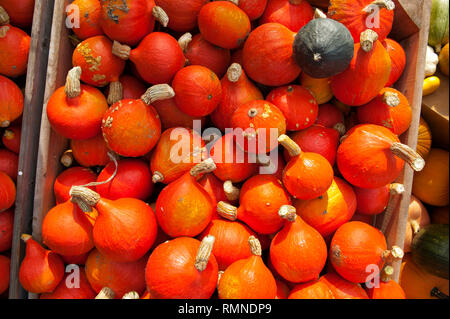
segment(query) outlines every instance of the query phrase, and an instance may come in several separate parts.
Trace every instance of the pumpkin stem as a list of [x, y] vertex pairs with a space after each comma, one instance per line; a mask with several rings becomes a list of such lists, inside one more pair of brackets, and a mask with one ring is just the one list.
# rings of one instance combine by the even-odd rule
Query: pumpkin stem
[[156, 21], [158, 21], [163, 27], [167, 27], [169, 22], [169, 18], [166, 12], [160, 7], [155, 5], [152, 10], [152, 14]]
[[256, 108], [251, 108], [250, 110], [249, 108], [248, 115], [251, 118], [253, 118], [257, 116], [258, 112]]
[[155, 171], [153, 174], [152, 178], [152, 182], [156, 184], [156, 183], [161, 182], [164, 180], [164, 177], [162, 173], [158, 171]]
[[78, 44], [82, 42], [75, 34], [70, 34], [72, 35], [68, 35], [68, 39], [71, 41], [72, 45], [76, 47]]
[[111, 105], [123, 99], [123, 87], [121, 83], [122, 82], [116, 81], [109, 83], [109, 91], [107, 99], [107, 103], [110, 105]]
[[390, 11], [394, 10], [395, 8], [395, 3], [391, 0], [376, 0], [374, 1], [363, 9], [363, 13], [364, 12], [368, 14], [374, 11], [374, 9], [376, 5], [377, 9], [386, 9]]
[[316, 8], [314, 12], [314, 19], [323, 18], [327, 18], [327, 17], [324, 12], [317, 8]]
[[400, 201], [401, 197], [404, 193], [405, 189], [403, 185], [398, 183], [394, 183], [389, 186], [390, 192], [390, 196], [388, 204], [385, 210], [385, 211], [382, 224], [380, 229], [383, 234], [386, 234], [386, 231], [389, 224], [394, 213], [394, 212], [398, 205]]
[[240, 64], [238, 63], [234, 63], [228, 68], [227, 73], [227, 77], [230, 82], [236, 83], [240, 78], [242, 74], [242, 68]]
[[420, 231], [420, 224], [415, 220], [411, 220], [410, 223], [413, 230], [413, 234], [415, 235], [416, 234]]
[[178, 43], [181, 48], [184, 54], [185, 53], [186, 53], [189, 43], [192, 41], [192, 34], [188, 32], [184, 34], [179, 38]]
[[12, 130], [8, 129], [5, 130], [3, 135], [5, 139], [10, 140], [14, 138], [15, 136], [14, 132]]
[[113, 161], [113, 162], [115, 166], [115, 170], [111, 176], [106, 180], [101, 182], [92, 182], [87, 184], [81, 185], [79, 186], [87, 187], [96, 186], [109, 183], [113, 179], [114, 179], [117, 173], [118, 169], [118, 155], [117, 155], [111, 151], [110, 150], [107, 154], [111, 161]]
[[8, 25], [3, 25], [5, 26], [0, 26], [0, 39], [6, 37], [6, 35], [10, 28]]
[[20, 239], [26, 243], [30, 238], [31, 240], [32, 236], [28, 234], [22, 234], [20, 238], [22, 238]]
[[430, 296], [435, 297], [439, 298], [437, 299], [441, 299], [448, 300], [449, 298], [449, 296], [443, 293], [436, 287], [434, 287], [430, 292]]
[[229, 220], [234, 221], [237, 219], [237, 207], [234, 206], [223, 201], [219, 201], [217, 204], [217, 211], [220, 216]]
[[385, 91], [382, 96], [382, 102], [387, 105], [391, 107], [395, 107], [399, 105], [400, 103], [400, 99], [397, 93], [388, 91]]
[[203, 174], [209, 173], [213, 171], [217, 168], [212, 158], [209, 158], [197, 164], [193, 167], [191, 168], [190, 173], [193, 177], [197, 177], [198, 175]]
[[287, 220], [290, 222], [295, 222], [296, 218], [297, 218], [296, 209], [296, 208], [290, 205], [282, 205], [279, 210], [278, 213], [278, 215], [282, 218]]
[[290, 156], [293, 157], [297, 156], [301, 154], [301, 150], [300, 146], [296, 143], [288, 136], [284, 134], [283, 134], [278, 137], [278, 142], [285, 148], [286, 148]]
[[94, 191], [86, 187], [82, 186], [72, 186], [69, 193], [71, 197], [71, 202], [77, 204], [82, 211], [87, 213], [92, 211], [92, 207], [95, 206], [100, 199], [100, 195]]
[[124, 60], [128, 60], [130, 55], [131, 49], [132, 48], [127, 45], [123, 45], [119, 43], [120, 42], [114, 40], [113, 42], [112, 49], [112, 54]]
[[339, 134], [339, 136], [343, 137], [345, 135], [346, 131], [346, 127], [344, 123], [336, 123], [333, 127], [333, 129], [337, 130]]
[[240, 0], [225, 0], [228, 1], [236, 5], [237, 7], [239, 4]]
[[382, 259], [386, 262], [384, 263], [390, 264], [394, 261], [398, 259], [402, 259], [404, 257], [404, 253], [402, 249], [400, 247], [396, 246], [391, 246], [393, 247], [389, 250], [385, 250], [382, 254]]
[[154, 85], [147, 89], [147, 90], [141, 97], [141, 98], [147, 105], [151, 105], [154, 102], [160, 100], [164, 100], [172, 98], [175, 96], [175, 93], [171, 86], [167, 84], [157, 84], [159, 85]]
[[360, 38], [360, 44], [363, 51], [368, 52], [372, 51], [374, 44], [378, 39], [378, 34], [374, 31], [370, 29], [368, 29], [361, 33]]
[[255, 236], [250, 236], [248, 240], [248, 242], [250, 246], [251, 253], [256, 256], [261, 256], [262, 254], [262, 250], [260, 242]]
[[215, 241], [215, 237], [211, 235], [207, 235], [202, 240], [196, 256], [195, 264], [195, 268], [199, 271], [201, 272], [206, 269], [213, 247]]
[[5, 9], [1, 6], [0, 7], [0, 25], [5, 25], [10, 23], [10, 18], [8, 14]]
[[314, 61], [316, 62], [320, 62], [322, 59], [322, 57], [320, 53], [314, 53], [313, 58]]
[[65, 167], [70, 167], [73, 163], [74, 158], [73, 157], [73, 153], [71, 149], [69, 149], [64, 152], [60, 159], [61, 164]]
[[380, 278], [383, 282], [388, 282], [392, 280], [394, 273], [394, 269], [393, 267], [389, 265], [385, 265], [381, 273]]
[[393, 154], [399, 157], [409, 164], [411, 168], [415, 171], [420, 171], [424, 168], [425, 164], [425, 160], [415, 151], [408, 146], [404, 144], [396, 142], [394, 142], [391, 146], [390, 150], [394, 153]]
[[138, 293], [135, 291], [131, 291], [123, 295], [122, 299], [138, 299], [140, 298]]
[[108, 287], [103, 287], [96, 297], [94, 298], [97, 299], [113, 299], [115, 298], [115, 294], [113, 290]]
[[224, 272], [225, 271], [218, 271], [218, 275], [217, 286], [218, 288], [219, 283]]
[[4, 127], [2, 128], [7, 127], [10, 125], [10, 121], [6, 120], [5, 120], [1, 122], [0, 123], [0, 127]]
[[225, 181], [223, 185], [223, 189], [228, 200], [231, 201], [236, 201], [239, 199], [240, 193], [240, 189], [234, 186], [232, 182], [233, 181], [228, 180], [226, 181]]
[[68, 98], [74, 98], [78, 97], [81, 93], [81, 86], [80, 79], [82, 70], [81, 67], [77, 66], [78, 67], [73, 67], [68, 73], [66, 78], [65, 89], [65, 93]]

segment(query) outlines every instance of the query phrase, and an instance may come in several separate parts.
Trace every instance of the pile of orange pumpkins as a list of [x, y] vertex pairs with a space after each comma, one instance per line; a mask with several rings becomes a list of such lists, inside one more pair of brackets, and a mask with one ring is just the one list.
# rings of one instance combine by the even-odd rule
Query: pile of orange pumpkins
[[[42, 245], [26, 233], [21, 236], [27, 247], [18, 278], [24, 289], [47, 299], [65, 298], [218, 299], [405, 299], [405, 291], [393, 279], [393, 262], [404, 257], [401, 247], [386, 247], [386, 220], [380, 229], [373, 227], [373, 216], [383, 213], [387, 222], [394, 212], [404, 188], [395, 182], [406, 164], [420, 172], [426, 163], [416, 151], [401, 143], [399, 136], [408, 130], [413, 116], [407, 97], [392, 87], [402, 74], [407, 60], [402, 47], [388, 36], [392, 28], [395, 4], [389, 0], [331, 0], [325, 14], [305, 0], [242, 0], [218, 1], [196, 0], [74, 0], [79, 12], [79, 25], [72, 28], [75, 47], [65, 85], [52, 93], [45, 112], [55, 132], [70, 140], [70, 148], [60, 158], [65, 168], [55, 181], [53, 190], [57, 204], [46, 214], [42, 226]], [[66, 265], [79, 265], [79, 288], [68, 284], [72, 276]], [[379, 25], [366, 27], [367, 16], [375, 11], [380, 15]], [[215, 128], [224, 136], [212, 136], [197, 128]], [[256, 151], [249, 146], [254, 143], [262, 146]], [[70, 19], [78, 11], [67, 11]]]
[[29, 36], [32, 22], [35, 0], [18, 1], [0, 0], [0, 132], [1, 136], [0, 147], [0, 298], [7, 296], [10, 274], [10, 259], [13, 233], [14, 213], [14, 206], [16, 195], [16, 185], [20, 147], [22, 116], [24, 105], [24, 89], [31, 38]]

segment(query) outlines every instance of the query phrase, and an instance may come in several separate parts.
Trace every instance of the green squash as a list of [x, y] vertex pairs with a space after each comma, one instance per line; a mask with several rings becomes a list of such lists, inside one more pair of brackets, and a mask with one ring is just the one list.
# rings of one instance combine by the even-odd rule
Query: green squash
[[449, 225], [439, 224], [430, 224], [423, 227], [415, 236], [412, 242], [411, 249], [412, 259], [417, 266], [423, 270], [431, 274], [445, 279], [449, 279]]
[[449, 42], [449, 0], [432, 0], [432, 4], [430, 20], [430, 27], [428, 43], [430, 46], [434, 47], [437, 53], [439, 53], [442, 46]]

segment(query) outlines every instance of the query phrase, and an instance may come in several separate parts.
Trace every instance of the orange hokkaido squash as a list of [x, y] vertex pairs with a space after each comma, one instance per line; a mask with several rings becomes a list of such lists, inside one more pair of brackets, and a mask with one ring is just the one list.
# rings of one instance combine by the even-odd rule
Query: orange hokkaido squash
[[297, 32], [305, 25], [311, 20], [313, 19], [314, 11], [310, 4], [306, 1], [302, 0], [268, 0], [267, 5], [262, 16], [260, 20], [260, 24], [269, 23], [279, 23], [287, 27], [294, 32]]
[[13, 230], [14, 216], [14, 211], [13, 209], [9, 209], [0, 213], [0, 253], [10, 250], [12, 243]]
[[329, 272], [321, 277], [320, 277], [319, 281], [322, 282], [328, 286], [335, 300], [336, 299], [369, 299], [368, 295], [359, 283], [353, 283], [348, 281], [344, 279], [334, 272]]
[[10, 23], [15, 26], [22, 28], [26, 28], [31, 26], [32, 22], [35, 4], [35, 0], [24, 0], [20, 1], [8, 0], [0, 0], [0, 6], [4, 8], [8, 14], [10, 19]]
[[73, 158], [82, 166], [86, 167], [99, 166], [104, 166], [110, 161], [110, 157], [108, 155], [109, 150], [105, 141], [101, 133], [91, 138], [79, 140], [72, 139], [70, 142], [70, 146], [72, 151]]
[[0, 255], [0, 295], [7, 291], [10, 281], [10, 258], [6, 257], [7, 256]]
[[402, 75], [406, 65], [406, 56], [405, 52], [403, 48], [399, 43], [392, 39], [387, 38], [382, 42], [387, 51], [391, 59], [392, 66], [390, 76], [388, 81], [385, 86], [389, 87], [392, 86], [400, 77]]
[[155, 0], [156, 4], [162, 8], [167, 14], [169, 18], [168, 28], [177, 32], [186, 32], [194, 29], [197, 25], [197, 17], [200, 10], [209, 0], [189, 0], [180, 2], [176, 1], [168, 0]]
[[386, 265], [381, 272], [380, 277], [379, 283], [374, 287], [366, 288], [368, 295], [370, 299], [407, 299], [404, 291], [402, 288], [396, 281], [392, 280], [392, 276], [395, 270], [390, 266]]
[[317, 279], [312, 281], [296, 285], [292, 290], [289, 295], [288, 299], [334, 299], [334, 298], [330, 289], [323, 281]]
[[[76, 273], [66, 273], [60, 283], [53, 292], [49, 293], [44, 293], [39, 296], [40, 299], [93, 299], [96, 295], [94, 291], [91, 287], [85, 273], [85, 267], [78, 269], [79, 281], [73, 282], [73, 276]], [[75, 284], [79, 282], [79, 285]]]
[[419, 127], [417, 141], [417, 146], [416, 150], [421, 156], [423, 158], [426, 160], [431, 149], [432, 143], [432, 133], [430, 128], [426, 121], [421, 117], [420, 118]]
[[0, 213], [8, 209], [13, 206], [16, 196], [16, 187], [14, 181], [5, 173], [0, 171]]
[[8, 149], [12, 151], [17, 154], [19, 154], [20, 150], [21, 132], [21, 125], [11, 125], [5, 130], [3, 135], [2, 138], [3, 145]]
[[0, 75], [0, 127], [8, 127], [13, 121], [17, 119], [22, 115], [23, 109], [23, 105], [24, 101], [23, 94], [19, 87], [12, 81], [6, 77]]
[[25, 74], [27, 69], [28, 59], [31, 40], [30, 36], [22, 30], [9, 24], [7, 25], [0, 26], [0, 74], [10, 77], [17, 77]]
[[[103, 34], [103, 31], [100, 25], [101, 10], [101, 2], [97, 0], [74, 0], [71, 4], [78, 7], [79, 17], [79, 27], [73, 27], [72, 30], [77, 37], [81, 40], [85, 40], [85, 39]], [[67, 13], [67, 17], [71, 17], [78, 12], [69, 9]]]
[[0, 149], [0, 171], [4, 172], [5, 173], [15, 182], [17, 178], [18, 170], [18, 155], [6, 149]]
[[360, 214], [369, 215], [374, 215], [382, 213], [386, 208], [388, 204], [390, 196], [390, 189], [389, 185], [385, 185], [377, 188], [363, 188], [355, 187], [353, 188], [356, 196], [357, 204], [356, 212]]

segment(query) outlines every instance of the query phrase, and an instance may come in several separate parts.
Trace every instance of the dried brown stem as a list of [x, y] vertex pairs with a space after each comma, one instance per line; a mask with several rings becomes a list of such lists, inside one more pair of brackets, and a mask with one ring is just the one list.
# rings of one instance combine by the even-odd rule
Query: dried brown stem
[[73, 67], [68, 73], [66, 78], [65, 89], [65, 93], [68, 98], [74, 98], [78, 97], [81, 93], [81, 85], [80, 81], [82, 69], [78, 65], [77, 67]]
[[147, 90], [141, 97], [141, 98], [147, 105], [151, 105], [154, 102], [160, 100], [164, 100], [172, 98], [175, 96], [175, 93], [171, 86], [167, 84], [157, 84], [159, 85], [154, 85], [147, 89]]
[[215, 237], [211, 235], [206, 235], [203, 239], [198, 250], [196, 257], [195, 264], [195, 268], [199, 271], [201, 272], [206, 269], [213, 247], [215, 241]]
[[115, 298], [115, 294], [113, 290], [108, 287], [103, 287], [96, 297], [94, 298], [97, 299], [113, 299]]
[[260, 242], [255, 236], [250, 236], [248, 240], [248, 242], [250, 246], [251, 253], [256, 256], [261, 256], [262, 254], [262, 250]]
[[290, 156], [293, 157], [297, 156], [301, 154], [301, 150], [300, 146], [296, 143], [288, 136], [284, 134], [283, 134], [278, 137], [278, 142], [285, 148], [286, 148]]
[[368, 52], [372, 51], [374, 44], [378, 39], [378, 34], [374, 31], [370, 29], [368, 29], [361, 33], [360, 38], [360, 44], [363, 51]]
[[195, 165], [190, 171], [190, 174], [195, 177], [199, 176], [200, 174], [204, 174], [209, 173], [215, 170], [216, 169], [216, 165], [211, 157]]
[[217, 211], [220, 216], [229, 220], [234, 221], [237, 219], [237, 207], [222, 201], [219, 201], [217, 205]]
[[240, 79], [241, 76], [243, 71], [241, 65], [238, 63], [234, 63], [228, 68], [227, 73], [227, 79], [231, 82], [235, 83], [236, 82]]
[[110, 105], [111, 105], [123, 99], [123, 87], [121, 83], [122, 82], [116, 81], [115, 82], [111, 82], [109, 85], [109, 91], [107, 99], [107, 103]]
[[73, 163], [74, 159], [73, 157], [73, 153], [71, 149], [69, 149], [64, 152], [60, 159], [61, 164], [65, 167], [70, 167]]
[[409, 164], [411, 168], [415, 171], [420, 171], [424, 168], [425, 164], [425, 160], [415, 151], [408, 146], [404, 144], [396, 142], [394, 142], [391, 146], [391, 150], [394, 154], [402, 159]]
[[282, 205], [279, 210], [278, 213], [280, 217], [289, 221], [290, 222], [295, 222], [296, 218], [297, 218], [296, 209], [296, 208], [290, 205]]
[[163, 27], [167, 27], [169, 22], [169, 17], [165, 11], [160, 7], [155, 5], [152, 10], [152, 14], [156, 21], [158, 21]]

